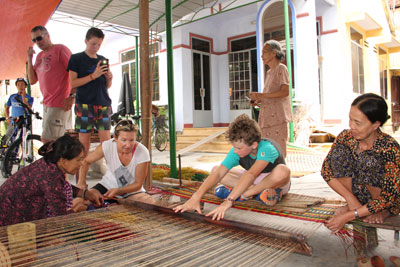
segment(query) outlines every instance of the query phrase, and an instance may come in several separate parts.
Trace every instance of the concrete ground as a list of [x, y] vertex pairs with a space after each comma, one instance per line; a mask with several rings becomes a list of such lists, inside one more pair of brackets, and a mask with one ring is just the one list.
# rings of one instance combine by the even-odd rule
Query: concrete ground
[[[345, 249], [342, 242], [321, 224], [292, 219], [235, 209], [230, 209], [226, 215], [226, 219], [241, 221], [252, 224], [267, 226], [274, 224], [278, 224], [289, 231], [300, 233], [306, 236], [309, 244], [313, 249], [312, 256], [306, 256], [294, 253], [279, 262], [277, 266], [289, 267], [294, 266], [322, 266], [320, 267], [357, 266], [356, 257], [352, 248]], [[331, 199], [340, 199], [340, 196], [331, 190], [323, 180], [319, 173], [315, 173], [299, 178], [293, 178], [290, 192], [300, 194], [323, 197]], [[387, 266], [392, 266], [389, 260], [390, 255], [400, 256], [400, 242], [394, 240], [394, 232], [386, 230], [378, 230], [379, 245], [375, 250], [371, 251], [371, 255], [379, 255], [383, 257]], [[212, 167], [219, 164], [224, 154], [208, 153], [197, 153], [189, 152], [181, 158], [182, 167], [193, 167], [199, 169], [210, 171]], [[152, 153], [153, 163], [163, 163], [170, 164], [169, 151], [160, 152], [154, 149]], [[100, 180], [100, 176], [93, 175], [87, 179], [90, 188]], [[205, 204], [205, 213], [214, 207], [210, 204]], [[1, 177], [0, 185], [6, 180]]]

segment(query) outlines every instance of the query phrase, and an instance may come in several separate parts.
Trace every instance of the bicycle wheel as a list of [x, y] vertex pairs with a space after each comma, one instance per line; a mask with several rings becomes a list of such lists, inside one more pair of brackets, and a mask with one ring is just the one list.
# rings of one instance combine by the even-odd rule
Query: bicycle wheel
[[154, 137], [154, 142], [155, 146], [159, 151], [163, 151], [166, 149], [168, 141], [168, 135], [165, 129], [159, 128], [155, 130]]
[[141, 142], [142, 140], [142, 136], [140, 130], [141, 129], [138, 129], [136, 139], [137, 142]]
[[16, 139], [9, 147], [5, 155], [3, 164], [2, 173], [3, 177], [7, 178], [16, 172], [20, 169], [32, 163], [41, 157], [38, 154], [38, 149], [42, 146], [41, 137], [38, 135], [29, 135], [27, 138], [27, 145], [25, 158], [22, 158], [22, 138]]

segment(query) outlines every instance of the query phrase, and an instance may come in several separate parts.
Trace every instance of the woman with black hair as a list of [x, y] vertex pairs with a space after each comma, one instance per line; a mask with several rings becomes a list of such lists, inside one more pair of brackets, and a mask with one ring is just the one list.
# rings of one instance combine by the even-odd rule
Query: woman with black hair
[[386, 102], [382, 97], [372, 93], [368, 93], [359, 96], [352, 103], [349, 115], [349, 123], [350, 129], [342, 131], [337, 137], [324, 161], [321, 172], [322, 176], [331, 188], [346, 200], [347, 205], [337, 209], [334, 216], [328, 221], [327, 226], [332, 232], [337, 232], [348, 222], [352, 220], [362, 218], [364, 222], [373, 223], [382, 223], [390, 215], [399, 214], [400, 208], [400, 147], [396, 140], [389, 135], [382, 132], [380, 128], [390, 117], [387, 112], [388, 108]]
[[0, 226], [2, 226], [62, 215], [76, 211], [72, 203], [74, 197], [80, 197], [84, 199], [89, 200], [97, 205], [101, 205], [103, 199], [88, 191], [80, 189], [70, 184], [65, 178], [65, 174], [75, 174], [79, 171], [84, 155], [84, 148], [82, 144], [68, 135], [64, 135], [53, 142], [49, 142], [45, 144], [39, 149], [39, 154], [43, 157], [30, 165], [20, 170], [9, 178], [0, 186]]

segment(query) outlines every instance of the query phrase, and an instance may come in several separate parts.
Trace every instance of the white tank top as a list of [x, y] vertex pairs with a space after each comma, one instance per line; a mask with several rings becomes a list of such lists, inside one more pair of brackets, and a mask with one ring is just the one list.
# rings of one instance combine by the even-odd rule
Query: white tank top
[[[126, 166], [123, 165], [120, 160], [117, 151], [117, 144], [113, 138], [102, 143], [102, 147], [104, 155], [106, 162], [107, 170], [106, 174], [102, 178], [101, 183], [105, 188], [109, 189], [114, 188], [119, 188], [131, 184], [135, 182], [135, 174], [136, 166], [139, 164], [150, 161], [150, 156], [147, 148], [143, 145], [137, 142], [137, 146], [131, 162]], [[145, 192], [143, 186], [136, 192]]]

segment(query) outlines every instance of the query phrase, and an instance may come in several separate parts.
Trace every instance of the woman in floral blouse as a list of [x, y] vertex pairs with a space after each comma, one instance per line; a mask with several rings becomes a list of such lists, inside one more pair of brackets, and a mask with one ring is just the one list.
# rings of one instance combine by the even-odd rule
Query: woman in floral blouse
[[346, 200], [347, 205], [335, 211], [335, 215], [328, 221], [327, 226], [332, 232], [337, 232], [348, 222], [362, 217], [364, 222], [375, 223], [382, 223], [390, 215], [399, 213], [400, 207], [400, 146], [394, 138], [382, 132], [380, 128], [390, 117], [387, 113], [387, 105], [383, 97], [370, 93], [358, 96], [352, 103], [349, 115], [349, 130], [345, 130], [338, 135], [322, 166], [321, 174], [330, 187]]
[[78, 196], [91, 201], [99, 206], [103, 200], [85, 189], [83, 190], [71, 185], [65, 178], [65, 174], [76, 174], [80, 168], [84, 153], [83, 145], [78, 141], [67, 135], [65, 135], [52, 142], [47, 143], [39, 149], [39, 153], [43, 157], [27, 167], [23, 168], [13, 175], [4, 183], [0, 186], [0, 226], [2, 226], [36, 220], [54, 216], [63, 215], [75, 211], [79, 208], [73, 206], [72, 202], [74, 197]]

